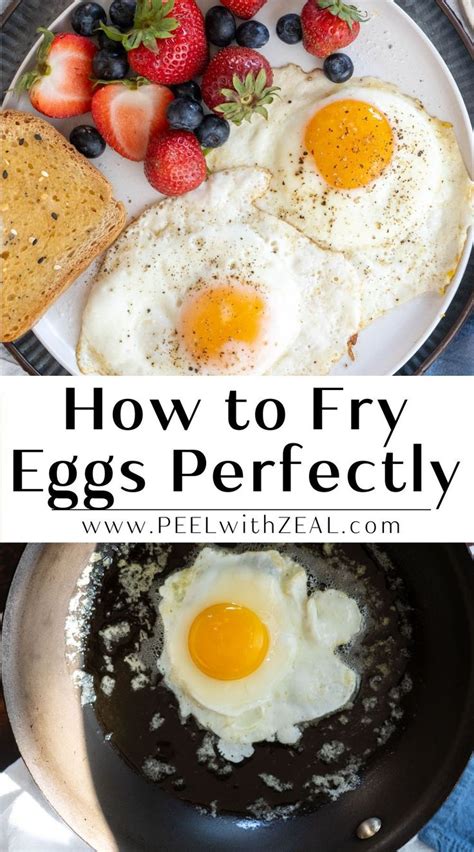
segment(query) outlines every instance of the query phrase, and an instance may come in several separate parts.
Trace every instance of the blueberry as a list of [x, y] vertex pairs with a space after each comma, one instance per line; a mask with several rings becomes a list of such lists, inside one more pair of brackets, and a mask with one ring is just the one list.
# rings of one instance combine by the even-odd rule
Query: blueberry
[[114, 0], [111, 5], [109, 11], [110, 19], [120, 30], [125, 31], [132, 29], [134, 22], [135, 11], [137, 6], [136, 0]]
[[72, 130], [70, 136], [70, 143], [82, 154], [88, 158], [95, 158], [101, 155], [104, 151], [106, 147], [106, 143], [95, 127], [86, 125], [79, 125]]
[[268, 42], [270, 36], [268, 28], [263, 24], [255, 20], [248, 20], [238, 26], [236, 33], [236, 40], [239, 46], [253, 48], [260, 48]]
[[92, 36], [99, 27], [101, 22], [106, 22], [106, 12], [98, 3], [92, 2], [82, 3], [73, 10], [71, 18], [71, 23], [75, 32], [83, 36]]
[[179, 84], [175, 84], [170, 87], [174, 93], [176, 97], [186, 96], [190, 97], [199, 102], [202, 100], [202, 96], [200, 87], [195, 81], [191, 80], [191, 81]]
[[302, 40], [302, 29], [299, 15], [292, 13], [281, 16], [277, 22], [276, 29], [278, 37], [284, 42], [288, 44], [295, 44]]
[[196, 129], [200, 124], [203, 118], [203, 110], [201, 104], [189, 96], [183, 96], [174, 99], [169, 105], [167, 111], [167, 118], [171, 128], [192, 131]]
[[94, 55], [92, 66], [94, 75], [97, 79], [109, 81], [123, 79], [127, 74], [129, 66], [126, 54], [118, 53], [111, 53], [108, 49], [102, 48]]
[[125, 55], [126, 51], [122, 44], [109, 38], [102, 29], [98, 34], [98, 41], [100, 48], [107, 50], [110, 53], [117, 55]]
[[234, 17], [228, 9], [222, 6], [213, 6], [207, 12], [205, 18], [205, 28], [208, 41], [214, 45], [222, 47], [228, 45], [234, 40], [236, 32], [236, 26]]
[[230, 132], [230, 125], [226, 119], [214, 115], [208, 114], [204, 118], [195, 132], [197, 138], [201, 145], [206, 148], [215, 148], [224, 144], [228, 139]]
[[352, 77], [354, 70], [353, 63], [349, 56], [343, 53], [333, 53], [324, 59], [323, 70], [327, 77], [334, 83], [343, 83]]

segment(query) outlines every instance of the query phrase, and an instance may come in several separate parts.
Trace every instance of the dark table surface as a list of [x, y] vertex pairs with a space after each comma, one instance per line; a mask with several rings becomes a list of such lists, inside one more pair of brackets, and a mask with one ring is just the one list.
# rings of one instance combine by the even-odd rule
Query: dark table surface
[[467, 320], [446, 349], [436, 360], [426, 373], [429, 376], [452, 376], [465, 375], [472, 376], [474, 373], [474, 314]]
[[[9, 587], [15, 570], [25, 546], [21, 544], [0, 544], [0, 615], [3, 621], [3, 615]], [[20, 756], [11, 730], [6, 711], [2, 686], [0, 682], [0, 770], [4, 769]]]

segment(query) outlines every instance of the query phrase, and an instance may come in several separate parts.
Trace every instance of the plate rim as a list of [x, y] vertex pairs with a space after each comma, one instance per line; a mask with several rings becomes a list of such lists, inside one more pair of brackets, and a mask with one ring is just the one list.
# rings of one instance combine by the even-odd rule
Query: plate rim
[[[459, 262], [457, 272], [459, 279], [451, 293], [447, 302], [422, 335], [408, 351], [403, 359], [394, 365], [393, 370], [383, 375], [396, 375], [403, 374], [417, 355], [427, 344], [449, 310], [474, 261], [473, 240], [473, 226], [467, 230], [466, 239]], [[71, 373], [61, 360], [53, 354], [33, 327], [18, 340], [3, 344], [21, 367], [31, 375], [44, 375], [20, 348], [25, 337], [30, 341], [32, 336], [48, 363], [48, 374], [81, 375], [80, 369], [75, 373]], [[442, 55], [417, 22], [394, 0], [385, 0], [385, 2], [395, 8], [396, 12], [405, 23], [415, 29], [418, 35], [426, 45], [437, 63], [441, 65], [442, 72], [451, 83], [455, 90], [462, 117], [467, 126], [471, 125], [469, 113], [456, 80]], [[453, 322], [445, 331], [441, 339], [418, 365], [414, 364], [410, 375], [422, 375], [448, 346], [474, 310], [474, 291], [467, 298]], [[25, 65], [30, 63], [38, 48], [40, 36], [33, 44], [18, 66], [9, 88], [14, 84]], [[49, 24], [49, 28], [60, 26], [80, 0], [72, 0], [62, 12]], [[451, 16], [447, 13], [446, 4], [436, 0], [438, 9], [446, 16], [462, 40], [463, 44], [472, 55], [458, 27], [454, 25]], [[1, 19], [2, 26], [21, 4], [22, 0], [12, 0]], [[0, 107], [4, 108], [6, 102], [9, 98], [10, 90], [7, 90]], [[473, 162], [467, 164], [468, 171], [473, 169]]]

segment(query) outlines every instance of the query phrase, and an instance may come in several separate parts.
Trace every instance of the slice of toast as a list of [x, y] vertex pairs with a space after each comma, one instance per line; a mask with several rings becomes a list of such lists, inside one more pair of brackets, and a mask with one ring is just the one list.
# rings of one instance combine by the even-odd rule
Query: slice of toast
[[0, 339], [5, 342], [14, 340], [31, 328], [48, 308], [95, 258], [111, 244], [123, 228], [126, 217], [123, 205], [113, 199], [111, 186], [107, 179], [79, 153], [52, 125], [29, 113], [7, 110], [0, 113], [0, 210], [3, 232], [0, 253], [2, 273], [0, 320]]

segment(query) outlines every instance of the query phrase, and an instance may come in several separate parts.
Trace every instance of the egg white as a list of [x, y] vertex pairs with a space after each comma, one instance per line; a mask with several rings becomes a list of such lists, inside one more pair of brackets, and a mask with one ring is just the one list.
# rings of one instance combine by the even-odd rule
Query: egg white
[[[271, 175], [263, 169], [241, 168], [213, 175], [195, 191], [179, 198], [167, 199], [147, 210], [127, 229], [108, 252], [94, 284], [84, 312], [77, 359], [82, 372], [106, 374], [150, 374], [229, 373], [326, 374], [346, 350], [348, 341], [360, 323], [361, 296], [359, 275], [341, 254], [325, 252], [289, 225], [256, 208], [254, 201], [266, 192]], [[249, 360], [240, 355], [235, 364], [198, 365], [179, 343], [177, 333], [182, 305], [198, 289], [224, 284], [248, 284], [264, 298], [268, 311], [263, 340]]]
[[[423, 292], [443, 292], [455, 273], [471, 222], [472, 187], [451, 125], [429, 115], [420, 102], [404, 94], [395, 86], [374, 78], [353, 79], [342, 85], [332, 84], [319, 69], [306, 73], [296, 65], [274, 69], [274, 84], [280, 87], [280, 96], [268, 107], [269, 117], [267, 122], [255, 117], [251, 122], [232, 128], [229, 142], [209, 155], [210, 169], [215, 170], [248, 164], [269, 169], [273, 175], [269, 190], [256, 202], [257, 206], [291, 224], [323, 248], [343, 253], [360, 274], [362, 285], [362, 328], [382, 313]], [[330, 188], [318, 172], [311, 153], [305, 151], [304, 138], [306, 125], [317, 110], [334, 100], [348, 98], [369, 102], [385, 114], [393, 130], [395, 146], [392, 159], [380, 176], [364, 187], [348, 190]]]
[[[164, 632], [163, 651], [157, 664], [166, 684], [178, 698], [182, 717], [193, 715], [203, 727], [214, 732], [220, 738], [219, 749], [229, 760], [237, 761], [253, 752], [253, 743], [264, 740], [294, 743], [302, 736], [299, 725], [336, 711], [347, 703], [355, 691], [358, 681], [357, 674], [334, 653], [337, 646], [347, 643], [361, 629], [362, 617], [356, 602], [338, 590], [317, 591], [308, 597], [306, 572], [299, 564], [275, 551], [228, 553], [205, 546], [200, 552], [192, 566], [170, 576], [161, 587], [162, 600], [159, 607]], [[213, 603], [233, 602], [252, 609], [268, 629], [270, 640], [267, 656], [257, 670], [246, 677], [231, 681], [221, 681], [207, 676], [194, 664], [188, 648], [189, 629], [197, 615]]]
[[[396, 86], [375, 78], [355, 78], [342, 85], [332, 84], [319, 69], [307, 73], [294, 64], [274, 69], [274, 85], [280, 87], [279, 97], [268, 107], [268, 122], [255, 117], [252, 121], [233, 128], [228, 143], [209, 154], [210, 169], [217, 170], [243, 165], [253, 165], [269, 169], [273, 176], [269, 191], [258, 202], [258, 206], [289, 222], [323, 247], [338, 251], [349, 251], [389, 244], [401, 239], [415, 229], [421, 215], [438, 202], [437, 197], [446, 181], [451, 183], [450, 197], [461, 207], [466, 194], [456, 198], [456, 190], [466, 189], [467, 175], [451, 126], [429, 115], [418, 101], [400, 92]], [[305, 150], [304, 139], [306, 126], [314, 114], [329, 103], [342, 99], [353, 99], [368, 102], [386, 115], [392, 129], [395, 145], [392, 159], [380, 176], [364, 187], [347, 190], [330, 187], [318, 172], [311, 153]]]

